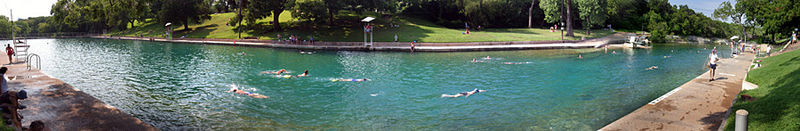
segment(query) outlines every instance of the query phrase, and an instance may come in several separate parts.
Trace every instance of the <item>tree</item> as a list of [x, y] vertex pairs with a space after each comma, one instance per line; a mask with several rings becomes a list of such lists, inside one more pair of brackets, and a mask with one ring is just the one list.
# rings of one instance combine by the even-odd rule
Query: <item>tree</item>
[[273, 26], [276, 31], [281, 31], [281, 27], [279, 21], [280, 14], [286, 9], [294, 6], [296, 0], [254, 0], [247, 4], [247, 12], [245, 17], [248, 23], [255, 23], [255, 20], [265, 18], [271, 16], [273, 17]]
[[201, 0], [165, 0], [161, 10], [159, 13], [159, 19], [164, 23], [172, 22], [171, 23], [184, 26], [185, 30], [191, 30], [187, 25], [194, 23], [199, 23], [204, 20], [212, 18], [208, 15], [211, 13], [208, 3], [204, 2]]
[[572, 0], [542, 0], [541, 4], [540, 2], [540, 7], [544, 10], [545, 16], [545, 20], [549, 23], [559, 23], [563, 21], [565, 25], [561, 25], [566, 28], [566, 36], [574, 36], [573, 32], [572, 31], [572, 19], [573, 11], [571, 11]]
[[566, 5], [565, 3], [566, 11], [566, 32], [565, 36], [574, 36], [573, 31], [573, 23], [572, 25], [573, 19], [573, 13], [572, 9], [573, 5], [572, 2], [574, 0], [566, 0]]
[[734, 8], [734, 6], [732, 6], [730, 2], [726, 1], [724, 1], [724, 2], [720, 4], [718, 8], [713, 12], [713, 16], [716, 18], [723, 20], [730, 20], [734, 22], [735, 23], [740, 25], [742, 29], [743, 38], [746, 42], [747, 40], [747, 36], [746, 29], [742, 23], [742, 21], [744, 17], [744, 11], [740, 8]]
[[0, 37], [6, 38], [10, 38], [11, 34], [11, 28], [12, 26], [9, 20], [11, 20], [7, 17], [2, 15], [0, 15]]
[[606, 9], [606, 4], [605, 0], [577, 0], [577, 4], [579, 11], [579, 16], [584, 19], [583, 24], [587, 34], [590, 34], [590, 28], [593, 26], [597, 25], [601, 25], [606, 21], [607, 17], [605, 9]]
[[533, 10], [536, 5], [535, 4], [536, 0], [531, 0], [531, 4], [528, 11], [528, 28], [531, 28], [532, 26], [533, 14]]

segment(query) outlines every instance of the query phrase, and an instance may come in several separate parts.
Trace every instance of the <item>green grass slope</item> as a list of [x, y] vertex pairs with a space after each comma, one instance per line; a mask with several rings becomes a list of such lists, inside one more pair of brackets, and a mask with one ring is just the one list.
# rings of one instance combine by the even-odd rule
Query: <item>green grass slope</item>
[[[550, 32], [549, 29], [509, 28], [490, 28], [479, 31], [471, 30], [471, 34], [467, 35], [463, 34], [464, 29], [453, 29], [440, 26], [428, 21], [414, 18], [404, 17], [394, 17], [388, 18], [384, 17], [378, 19], [373, 23], [375, 30], [373, 37], [375, 41], [380, 41], [384, 42], [393, 41], [395, 33], [401, 42], [406, 42], [416, 40], [423, 42], [479, 42], [502, 41], [536, 41], [557, 40], [561, 40], [560, 32]], [[243, 31], [242, 37], [257, 37], [264, 40], [272, 40], [277, 39], [277, 34], [281, 34], [285, 40], [290, 35], [298, 35], [307, 41], [312, 35], [315, 40], [324, 41], [350, 41], [352, 42], [364, 40], [363, 25], [359, 21], [362, 17], [369, 16], [379, 16], [374, 14], [360, 15], [345, 12], [337, 15], [337, 26], [328, 26], [327, 23], [315, 24], [307, 22], [298, 22], [298, 19], [291, 17], [291, 12], [287, 11], [280, 15], [280, 23], [284, 29], [282, 32], [270, 31], [272, 18], [266, 18], [257, 21], [258, 26], [251, 30]], [[176, 27], [174, 37], [185, 36], [189, 38], [215, 38], [234, 39], [238, 38], [238, 34], [233, 26], [227, 26], [226, 22], [235, 17], [236, 13], [222, 13], [220, 14], [213, 14], [211, 19], [198, 24], [190, 25], [191, 31], [182, 31], [184, 26]], [[124, 31], [115, 32], [115, 35], [134, 36], [141, 34], [145, 36], [161, 36], [164, 32], [164, 24], [151, 20], [135, 24], [134, 28]], [[593, 30], [591, 35], [584, 34], [585, 30], [575, 30], [576, 37], [565, 37], [565, 39], [572, 40], [576, 40], [583, 37], [588, 38], [597, 38], [606, 36], [614, 32], [603, 30]], [[399, 25], [399, 27], [393, 27], [390, 25]]]
[[749, 112], [748, 121], [748, 126], [749, 130], [800, 130], [800, 49], [782, 54], [762, 59], [762, 67], [753, 70], [748, 73], [747, 81], [759, 85], [759, 88], [741, 92], [740, 94], [753, 96], [754, 100], [750, 101], [740, 100], [735, 103], [732, 109], [733, 110], [727, 122], [726, 130], [730, 131], [734, 130], [734, 120], [735, 116], [734, 112], [739, 109], [744, 109]]

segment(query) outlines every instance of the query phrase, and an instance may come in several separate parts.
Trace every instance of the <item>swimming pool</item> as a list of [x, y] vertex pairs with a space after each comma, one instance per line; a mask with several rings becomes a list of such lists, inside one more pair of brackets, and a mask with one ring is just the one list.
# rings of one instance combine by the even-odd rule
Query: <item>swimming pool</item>
[[[615, 120], [706, 71], [703, 66], [712, 45], [696, 45], [680, 44], [656, 45], [652, 50], [610, 50], [606, 53], [592, 49], [432, 53], [319, 51], [312, 54], [302, 54], [295, 50], [119, 40], [91, 39], [39, 39], [29, 41], [32, 45], [31, 52], [42, 56], [43, 72], [58, 78], [95, 97], [163, 130], [199, 129], [204, 130], [315, 129], [361, 130], [595, 130]], [[274, 71], [284, 68], [297, 75], [308, 69], [312, 77], [286, 79], [258, 73], [262, 71]], [[224, 92], [236, 85], [247, 91], [267, 95], [270, 99], [260, 99]], [[476, 88], [488, 90], [468, 97], [441, 98], [441, 94], [455, 94]], [[369, 78], [367, 82], [331, 82], [339, 78]], [[723, 58], [730, 50], [720, 49]], [[659, 66], [657, 70], [644, 70], [652, 66]], [[473, 58], [486, 62], [472, 63]], [[584, 59], [577, 59], [579, 52]], [[487, 55], [493, 59], [481, 59]]]

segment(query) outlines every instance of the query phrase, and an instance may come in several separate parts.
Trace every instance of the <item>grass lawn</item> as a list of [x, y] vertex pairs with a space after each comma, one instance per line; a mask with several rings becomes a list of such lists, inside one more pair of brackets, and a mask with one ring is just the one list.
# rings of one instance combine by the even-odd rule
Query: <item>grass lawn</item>
[[749, 112], [748, 121], [748, 126], [749, 130], [800, 130], [800, 49], [782, 54], [762, 59], [762, 67], [753, 70], [748, 73], [747, 80], [760, 86], [757, 89], [744, 91], [739, 94], [751, 95], [755, 100], [751, 101], [740, 100], [735, 103], [727, 123], [726, 130], [730, 131], [734, 130], [734, 120], [735, 116], [734, 112], [739, 109], [744, 109]]
[[[476, 42], [499, 41], [532, 41], [561, 40], [560, 32], [549, 32], [549, 29], [507, 28], [498, 29], [494, 28], [485, 29], [480, 31], [471, 30], [471, 34], [467, 35], [462, 34], [465, 30], [446, 28], [425, 20], [405, 17], [394, 17], [387, 19], [377, 19], [374, 23], [374, 41], [379, 41], [386, 42], [394, 40], [394, 35], [397, 34], [400, 41], [408, 42], [414, 40], [421, 42]], [[243, 31], [242, 37], [256, 36], [260, 39], [269, 40], [277, 39], [277, 34], [281, 34], [284, 39], [293, 34], [301, 36], [305, 41], [312, 35], [315, 40], [326, 41], [363, 41], [364, 37], [362, 26], [358, 21], [363, 17], [354, 14], [345, 12], [341, 14], [337, 15], [337, 23], [349, 26], [328, 26], [327, 23], [315, 24], [304, 22], [297, 22], [297, 19], [292, 18], [290, 11], [285, 11], [280, 16], [280, 22], [284, 30], [280, 32], [269, 31], [272, 26], [270, 22], [273, 18], [266, 18], [257, 21], [260, 27], [252, 30]], [[238, 38], [235, 27], [226, 25], [227, 22], [237, 14], [234, 13], [211, 14], [212, 19], [204, 21], [200, 24], [190, 25], [191, 31], [178, 31], [185, 29], [181, 26], [176, 28], [174, 37], [185, 36], [189, 38], [219, 38], [234, 39]], [[115, 33], [127, 36], [135, 36], [141, 33], [147, 36], [160, 36], [164, 31], [163, 23], [152, 21], [136, 23], [135, 28]], [[590, 38], [597, 38], [606, 36], [614, 32], [604, 30], [593, 30], [591, 35], [586, 35], [584, 30], [575, 29], [575, 33], [576, 37], [565, 37], [565, 39], [572, 40], [576, 40], [583, 37]], [[400, 25], [398, 27], [391, 27], [390, 24]]]

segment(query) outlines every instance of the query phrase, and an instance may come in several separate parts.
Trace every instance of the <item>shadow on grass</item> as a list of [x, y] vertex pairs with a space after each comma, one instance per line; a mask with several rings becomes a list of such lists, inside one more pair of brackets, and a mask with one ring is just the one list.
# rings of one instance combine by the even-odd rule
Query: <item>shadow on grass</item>
[[212, 32], [216, 30], [217, 29], [212, 27], [218, 27], [218, 25], [216, 24], [212, 24], [210, 25], [209, 25], [198, 27], [192, 30], [182, 30], [175, 32], [176, 34], [175, 38], [179, 38], [180, 36], [185, 35], [188, 37], [197, 38], [206, 38]]
[[[734, 121], [731, 119], [736, 116], [733, 112], [739, 109], [744, 109], [749, 112], [748, 121], [751, 129], [760, 130], [768, 129], [771, 130], [793, 130], [800, 129], [800, 123], [791, 123], [789, 122], [800, 120], [800, 113], [796, 110], [791, 109], [800, 107], [800, 69], [799, 69], [780, 77], [777, 77], [778, 81], [774, 83], [765, 85], [759, 88], [771, 88], [766, 95], [761, 98], [756, 98], [757, 100], [750, 102], [742, 100], [737, 100], [737, 102], [732, 109], [732, 113], [727, 125], [725, 130], [733, 130], [734, 126]], [[793, 58], [792, 61], [788, 61], [785, 63], [795, 63]], [[747, 90], [743, 94], [749, 94]], [[762, 77], [772, 77], [770, 76], [759, 76]]]

